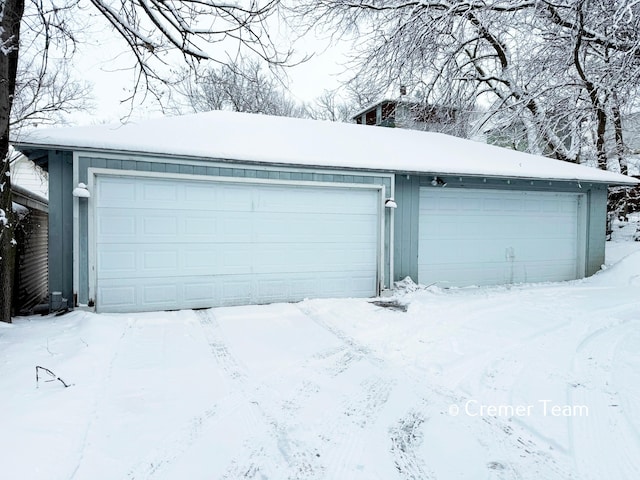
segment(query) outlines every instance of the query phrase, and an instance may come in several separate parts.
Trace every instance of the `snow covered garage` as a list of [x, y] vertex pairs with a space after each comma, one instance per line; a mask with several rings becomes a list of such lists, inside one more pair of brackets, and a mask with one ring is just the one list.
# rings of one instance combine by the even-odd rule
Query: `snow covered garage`
[[444, 286], [564, 280], [582, 277], [597, 272], [604, 259], [607, 185], [635, 184], [630, 177], [511, 151], [434, 133], [224, 112], [213, 112], [112, 127], [106, 126], [37, 130], [15, 142], [19, 149], [50, 172], [50, 289], [56, 302], [94, 306], [102, 312], [145, 311], [301, 300], [307, 297], [373, 296], [407, 275], [421, 283], [437, 283]]

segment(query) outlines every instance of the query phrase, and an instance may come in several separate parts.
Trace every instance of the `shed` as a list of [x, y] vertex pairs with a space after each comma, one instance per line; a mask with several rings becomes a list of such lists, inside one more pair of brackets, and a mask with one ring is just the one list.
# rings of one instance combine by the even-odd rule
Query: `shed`
[[444, 134], [219, 111], [144, 121], [120, 126], [76, 127], [33, 131], [14, 142], [19, 149], [49, 171], [50, 245], [50, 289], [76, 305], [94, 306], [102, 312], [143, 311], [302, 300], [308, 297], [373, 297], [408, 275], [416, 282], [453, 286], [569, 280], [594, 274], [604, 262], [607, 185], [636, 185], [630, 177], [456, 138]]

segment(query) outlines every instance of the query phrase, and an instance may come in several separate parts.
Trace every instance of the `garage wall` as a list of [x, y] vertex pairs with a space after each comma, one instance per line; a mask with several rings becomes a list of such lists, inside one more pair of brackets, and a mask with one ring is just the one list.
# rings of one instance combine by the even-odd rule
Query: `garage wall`
[[59, 303], [61, 298], [66, 298], [71, 306], [73, 299], [73, 200], [72, 191], [74, 187], [73, 182], [73, 157], [71, 152], [50, 151], [48, 164], [49, 182], [49, 262], [48, 266], [49, 274], [49, 292], [61, 292], [61, 296], [56, 296], [54, 305], [50, 305], [54, 310], [66, 306]]
[[586, 276], [592, 275], [600, 270], [605, 261], [606, 231], [607, 193], [607, 186], [596, 184], [589, 188], [587, 220], [588, 227], [587, 234], [587, 241]]
[[415, 175], [396, 175], [395, 199], [398, 206], [394, 214], [394, 272], [395, 270], [394, 281], [400, 280], [408, 276], [417, 282], [418, 274], [418, 229], [419, 207], [419, 193], [420, 177]]
[[[587, 216], [586, 274], [591, 275], [598, 271], [604, 262], [606, 207], [607, 190], [605, 185], [586, 183], [568, 182], [533, 180], [521, 180], [474, 177], [442, 176], [438, 175], [439, 186], [432, 186], [433, 175], [406, 175], [396, 174], [395, 195], [398, 205], [395, 215], [394, 256], [394, 282], [409, 276], [417, 283], [418, 275], [418, 237], [417, 226], [419, 222], [419, 190], [421, 186], [452, 189], [458, 188], [489, 189], [498, 189], [518, 191], [546, 191], [587, 194], [588, 201]], [[440, 186], [444, 181], [445, 187]]]
[[[219, 159], [213, 159], [209, 162], [186, 159], [151, 158], [140, 156], [128, 156], [121, 158], [109, 155], [109, 157], [77, 155], [77, 169], [78, 181], [88, 183], [88, 168], [102, 168], [132, 171], [198, 175], [215, 177], [301, 181], [384, 185], [388, 197], [392, 187], [392, 176], [355, 175], [335, 172], [319, 172], [308, 169], [281, 168], [250, 165], [234, 164], [227, 166]], [[89, 300], [88, 257], [88, 219], [87, 202], [81, 201], [79, 215], [80, 243], [78, 302], [85, 305]], [[385, 225], [384, 244], [387, 253], [391, 230], [388, 209], [385, 209]], [[385, 263], [384, 267], [385, 287], [389, 286], [390, 270], [390, 255], [385, 252]]]

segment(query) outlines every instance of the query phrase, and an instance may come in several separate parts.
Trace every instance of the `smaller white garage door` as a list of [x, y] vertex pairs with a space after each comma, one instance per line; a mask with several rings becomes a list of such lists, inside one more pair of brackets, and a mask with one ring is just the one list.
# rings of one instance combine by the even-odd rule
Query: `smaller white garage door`
[[96, 305], [99, 311], [114, 312], [145, 311], [302, 300], [307, 297], [374, 296], [377, 292], [381, 198], [378, 188], [223, 182], [140, 177], [99, 176], [95, 180], [95, 259]]
[[436, 283], [443, 286], [485, 285], [568, 280], [584, 276], [584, 240], [585, 230], [580, 213], [584, 195], [540, 192], [524, 192], [472, 189], [454, 189], [421, 187], [420, 192], [418, 268], [419, 282], [423, 284]]

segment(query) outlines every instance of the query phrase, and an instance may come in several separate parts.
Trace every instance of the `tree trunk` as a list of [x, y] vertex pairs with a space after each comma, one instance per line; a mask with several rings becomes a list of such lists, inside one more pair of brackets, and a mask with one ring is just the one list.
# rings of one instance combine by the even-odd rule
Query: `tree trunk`
[[20, 26], [24, 10], [24, 0], [0, 0], [0, 140], [0, 278], [0, 321], [11, 322], [11, 310], [13, 279], [13, 271], [15, 264], [16, 245], [13, 236], [15, 225], [12, 208], [9, 145], [9, 123], [15, 88], [17, 68]]
[[628, 169], [627, 162], [625, 158], [625, 149], [623, 133], [623, 128], [617, 92], [613, 89], [612, 94], [612, 111], [615, 135], [615, 139], [616, 153], [620, 167], [621, 174], [628, 175]]

